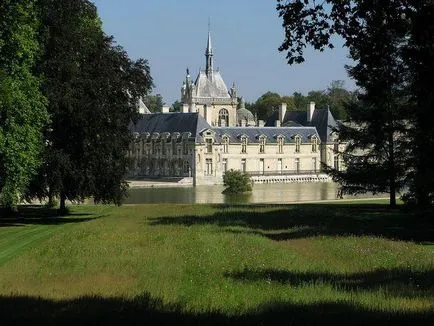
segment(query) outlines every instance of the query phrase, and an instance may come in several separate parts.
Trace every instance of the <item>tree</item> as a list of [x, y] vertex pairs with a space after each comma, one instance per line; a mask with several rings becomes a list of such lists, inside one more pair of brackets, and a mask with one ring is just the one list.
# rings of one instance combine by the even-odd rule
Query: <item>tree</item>
[[434, 202], [434, 170], [428, 157], [434, 157], [434, 119], [432, 113], [434, 105], [434, 2], [427, 0], [412, 0], [404, 14], [405, 21], [409, 23], [408, 44], [403, 53], [403, 59], [408, 65], [408, 84], [412, 114], [409, 118], [412, 128], [410, 132], [413, 150], [409, 156], [410, 165], [409, 170], [409, 197], [414, 198], [419, 205], [425, 206]]
[[222, 193], [233, 194], [238, 194], [252, 191], [252, 182], [249, 175], [238, 170], [231, 169], [224, 174], [223, 178], [224, 186], [227, 188]]
[[21, 196], [41, 162], [40, 155], [43, 148], [42, 130], [48, 119], [45, 99], [39, 89], [41, 80], [33, 73], [34, 63], [39, 51], [36, 33], [38, 23], [33, 0], [5, 0], [0, 2], [0, 139], [0, 204], [8, 209], [14, 210]]
[[332, 81], [328, 88], [324, 90], [315, 90], [309, 91], [307, 97], [298, 92], [293, 92], [293, 98], [295, 107], [299, 110], [305, 110], [308, 104], [312, 101], [316, 103], [316, 107], [322, 109], [329, 108], [335, 118], [339, 120], [344, 120], [347, 116], [346, 109], [347, 105], [350, 101], [354, 99], [354, 94], [344, 88], [344, 82], [340, 80]]
[[301, 93], [299, 92], [294, 92], [293, 94], [294, 104], [296, 109], [299, 110], [306, 108], [309, 103], [309, 99]]
[[[306, 45], [311, 45], [316, 49], [322, 51], [328, 47], [333, 48], [332, 36], [336, 34], [344, 38], [345, 44], [350, 49], [350, 57], [356, 61], [356, 65], [349, 68], [350, 74], [361, 88], [360, 99], [365, 111], [359, 118], [365, 117], [363, 121], [358, 121], [359, 131], [372, 131], [371, 135], [364, 133], [363, 137], [370, 139], [370, 146], [365, 145], [360, 148], [367, 151], [365, 161], [349, 161], [348, 171], [352, 170], [351, 165], [358, 162], [367, 166], [375, 160], [380, 160], [387, 169], [388, 188], [393, 192], [393, 188], [398, 185], [401, 162], [397, 161], [398, 157], [406, 157], [408, 183], [412, 186], [417, 202], [423, 205], [428, 204], [434, 193], [433, 171], [422, 157], [427, 153], [433, 153], [432, 126], [429, 110], [433, 105], [433, 89], [430, 83], [422, 82], [423, 78], [433, 79], [433, 24], [432, 16], [434, 4], [432, 1], [401, 0], [393, 1], [381, 1], [365, 0], [356, 2], [348, 0], [327, 0], [318, 4], [313, 1], [294, 0], [285, 2], [278, 0], [277, 8], [282, 19], [286, 38], [278, 50], [287, 52], [288, 63], [292, 64], [304, 61], [303, 50]], [[354, 118], [363, 110], [355, 105], [348, 114]], [[375, 155], [369, 159], [371, 150], [386, 149], [384, 156]], [[381, 177], [370, 181], [379, 185], [383, 182]], [[407, 153], [405, 147], [406, 141], [413, 144]], [[413, 115], [403, 108], [410, 108], [414, 104]], [[344, 127], [340, 135], [345, 135], [346, 131]], [[397, 179], [392, 182], [393, 174]], [[409, 125], [413, 130], [406, 130]], [[421, 25], [422, 20], [426, 25]]]
[[48, 100], [48, 106], [52, 121], [46, 135], [49, 145], [46, 150], [44, 165], [29, 191], [29, 196], [54, 198], [60, 196], [60, 209], [65, 210], [65, 200], [80, 201], [92, 195], [96, 202], [113, 202], [119, 204], [126, 192], [126, 185], [123, 179], [128, 170], [129, 162], [126, 154], [132, 137], [127, 126], [138, 117], [137, 107], [138, 99], [150, 90], [152, 83], [147, 62], [143, 60], [131, 61], [125, 51], [102, 32], [101, 24], [94, 5], [86, 0], [68, 0], [60, 2], [53, 0], [39, 0], [39, 6], [43, 27], [40, 32], [41, 43], [44, 47], [44, 53], [38, 64], [38, 69], [44, 74], [45, 78], [42, 89]]
[[146, 95], [143, 99], [143, 101], [148, 108], [152, 113], [156, 113], [161, 112], [162, 108], [164, 104], [163, 98], [160, 93], [155, 95], [149, 94], [150, 95]]
[[182, 112], [182, 108], [183, 104], [179, 101], [177, 100], [172, 104], [172, 108], [173, 112]]
[[268, 91], [260, 97], [258, 99], [253, 105], [251, 109], [252, 113], [257, 113], [258, 119], [265, 120], [276, 110], [278, 110], [278, 108], [284, 101], [287, 105], [288, 110], [294, 109], [295, 106], [293, 98], [288, 96], [281, 97], [278, 93], [275, 93]]

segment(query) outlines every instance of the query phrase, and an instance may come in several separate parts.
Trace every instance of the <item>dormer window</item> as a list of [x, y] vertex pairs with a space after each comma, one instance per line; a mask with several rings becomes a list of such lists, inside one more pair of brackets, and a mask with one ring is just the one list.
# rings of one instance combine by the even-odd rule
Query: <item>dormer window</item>
[[295, 152], [298, 153], [300, 152], [301, 138], [298, 134], [296, 137], [295, 135]]
[[318, 140], [316, 136], [312, 136], [311, 138], [312, 152], [317, 152], [318, 142]]
[[260, 141], [259, 148], [259, 153], [265, 153], [265, 149], [266, 139], [264, 136], [261, 136], [259, 140]]
[[278, 153], [281, 154], [283, 153], [284, 138], [283, 136], [279, 136], [277, 139], [278, 145]]
[[241, 153], [247, 153], [247, 138], [246, 136], [242, 136], [241, 139]]
[[229, 137], [225, 136], [222, 138], [223, 148], [223, 153], [228, 153]]

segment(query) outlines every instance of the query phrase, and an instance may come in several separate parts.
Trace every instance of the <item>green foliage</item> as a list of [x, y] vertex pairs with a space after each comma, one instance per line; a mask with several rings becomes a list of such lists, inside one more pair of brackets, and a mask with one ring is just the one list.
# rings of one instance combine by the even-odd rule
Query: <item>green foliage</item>
[[13, 1], [0, 1], [0, 139], [0, 204], [10, 209], [18, 203], [22, 194], [41, 163], [40, 155], [43, 148], [42, 128], [48, 121], [46, 102], [40, 91], [40, 79], [32, 73], [39, 50], [36, 34], [38, 23], [34, 6], [34, 1], [29, 0]]
[[65, 200], [80, 201], [92, 195], [96, 201], [105, 203], [112, 202], [119, 204], [126, 193], [127, 185], [123, 180], [128, 170], [130, 163], [126, 155], [131, 139], [128, 125], [138, 117], [137, 108], [138, 99], [149, 91], [152, 85], [148, 63], [143, 58], [133, 62], [121, 47], [115, 45], [113, 39], [106, 36], [101, 29], [101, 23], [94, 5], [86, 0], [66, 0], [61, 2], [52, 0], [39, 0], [39, 7], [42, 23], [40, 38], [44, 51], [37, 68], [45, 77], [42, 89], [48, 100], [48, 108], [52, 118], [51, 126], [45, 131], [48, 141], [43, 168], [39, 172], [28, 192], [28, 197], [51, 198], [59, 195], [61, 209], [65, 210]]
[[315, 102], [317, 108], [322, 109], [329, 108], [336, 119], [343, 120], [347, 118], [346, 105], [355, 98], [355, 93], [349, 91], [344, 88], [344, 81], [336, 80], [331, 82], [330, 86], [324, 90], [315, 90], [309, 91], [307, 95], [298, 92], [294, 92], [292, 96], [281, 96], [276, 93], [268, 92], [264, 94], [254, 103], [246, 103], [246, 108], [252, 112], [257, 114], [259, 119], [266, 120], [277, 110], [282, 103], [287, 103], [287, 110], [305, 110], [311, 101]]
[[[285, 30], [285, 40], [278, 50], [286, 51], [289, 64], [304, 62], [303, 51], [308, 44], [321, 51], [328, 47], [333, 48], [333, 36], [337, 34], [343, 38], [355, 65], [347, 69], [362, 91], [356, 97], [361, 103], [350, 108], [355, 112], [348, 112], [350, 119], [359, 127], [353, 128], [352, 137], [357, 138], [350, 148], [363, 150], [366, 155], [355, 155], [347, 159], [347, 163], [366, 173], [372, 164], [381, 170], [373, 169], [369, 183], [375, 184], [377, 180], [387, 179], [387, 187], [392, 195], [400, 186], [401, 179], [405, 173], [407, 186], [416, 202], [421, 205], [429, 205], [434, 199], [434, 169], [427, 158], [434, 155], [434, 134], [433, 129], [434, 117], [431, 112], [434, 105], [434, 46], [434, 2], [430, 0], [392, 1], [372, 1], [366, 0], [354, 2], [348, 1], [326, 0], [327, 6], [310, 1], [295, 0], [286, 2], [278, 0], [277, 10], [283, 19]], [[351, 128], [344, 128], [340, 135], [346, 138]], [[376, 175], [382, 171], [387, 175]]]
[[172, 112], [182, 112], [182, 103], [180, 101], [176, 100], [172, 105]]
[[294, 102], [292, 97], [286, 96], [282, 97], [277, 93], [275, 93], [268, 91], [260, 97], [257, 100], [250, 108], [251, 112], [257, 115], [258, 119], [265, 120], [270, 116], [271, 116], [274, 111], [278, 110], [279, 106], [284, 102], [287, 103], [287, 109], [290, 110], [294, 108]]
[[317, 108], [322, 109], [329, 108], [336, 120], [343, 120], [347, 119], [347, 115], [346, 108], [350, 101], [354, 100], [356, 93], [348, 91], [344, 86], [344, 82], [340, 80], [336, 80], [331, 82], [328, 88], [324, 90], [310, 90], [306, 96], [300, 93], [296, 92], [293, 95], [295, 106], [298, 110], [305, 110], [311, 101], [315, 102]]
[[232, 170], [227, 171], [223, 177], [224, 186], [226, 187], [223, 193], [230, 194], [238, 194], [246, 192], [250, 192], [252, 189], [252, 182], [249, 175], [238, 170]]
[[161, 112], [162, 108], [164, 104], [163, 98], [161, 94], [157, 94], [155, 95], [151, 94], [144, 96], [143, 101], [144, 103], [152, 113], [157, 113]]

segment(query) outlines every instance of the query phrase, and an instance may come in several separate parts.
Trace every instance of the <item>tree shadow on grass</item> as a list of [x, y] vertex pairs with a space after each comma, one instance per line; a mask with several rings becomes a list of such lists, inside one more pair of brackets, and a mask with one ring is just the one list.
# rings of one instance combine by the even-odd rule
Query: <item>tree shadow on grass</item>
[[17, 217], [0, 217], [0, 227], [16, 227], [28, 225], [58, 225], [84, 222], [96, 219], [102, 217], [101, 215], [96, 216], [90, 213], [70, 213], [65, 216], [60, 216], [56, 208], [48, 208], [43, 206], [33, 205], [27, 205], [25, 206], [20, 206]]
[[372, 271], [342, 274], [334, 273], [304, 272], [274, 269], [246, 269], [239, 271], [226, 272], [223, 276], [242, 282], [253, 282], [257, 281], [272, 282], [276, 282], [293, 286], [306, 286], [318, 284], [327, 284], [332, 286], [337, 289], [350, 292], [365, 291], [380, 291], [388, 296], [415, 299], [422, 298], [434, 300], [434, 270], [416, 271], [401, 268], [393, 269], [377, 269]]
[[285, 302], [271, 302], [265, 303], [249, 311], [229, 315], [219, 311], [211, 311], [191, 312], [180, 304], [164, 304], [161, 299], [151, 297], [147, 292], [142, 295], [132, 299], [120, 298], [86, 297], [69, 300], [51, 300], [32, 297], [0, 296], [0, 319], [5, 325], [16, 324], [28, 324], [32, 323], [48, 325], [118, 325], [122, 324], [131, 325], [254, 325], [377, 325], [427, 325], [434, 321], [434, 312], [390, 312], [369, 310], [343, 302], [320, 302], [313, 304], [297, 304]]
[[[186, 226], [211, 224], [223, 227], [229, 232], [242, 232], [262, 235], [276, 241], [280, 241], [320, 235], [335, 235], [339, 236], [356, 235], [366, 235], [381, 236], [386, 238], [421, 242], [427, 242], [434, 241], [434, 227], [433, 210], [421, 211], [409, 211], [405, 208], [398, 208], [392, 209], [385, 205], [369, 205], [365, 204], [349, 205], [300, 204], [296, 205], [278, 206], [274, 208], [270, 206], [263, 207], [241, 206], [229, 209], [225, 206], [212, 215], [204, 216], [159, 217], [150, 220], [150, 225], [182, 225]], [[244, 230], [227, 230], [231, 227], [240, 227]]]

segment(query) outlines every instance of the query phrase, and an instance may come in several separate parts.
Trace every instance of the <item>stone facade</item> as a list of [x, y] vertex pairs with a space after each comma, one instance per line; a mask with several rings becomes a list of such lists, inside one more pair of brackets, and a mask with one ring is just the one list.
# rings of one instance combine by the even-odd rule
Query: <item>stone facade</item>
[[133, 128], [135, 139], [131, 146], [129, 155], [134, 160], [134, 168], [131, 172], [131, 177], [168, 177], [173, 178], [192, 177], [194, 185], [207, 184], [221, 184], [225, 172], [231, 169], [243, 171], [253, 176], [263, 176], [316, 175], [320, 174], [321, 148], [321, 143], [319, 135], [314, 127], [211, 127], [199, 113], [157, 113], [143, 116]]

